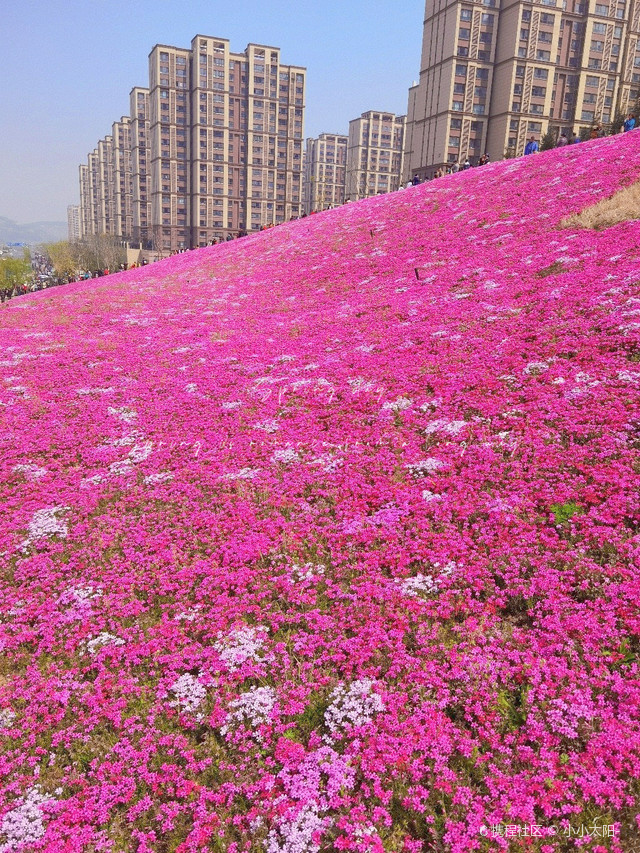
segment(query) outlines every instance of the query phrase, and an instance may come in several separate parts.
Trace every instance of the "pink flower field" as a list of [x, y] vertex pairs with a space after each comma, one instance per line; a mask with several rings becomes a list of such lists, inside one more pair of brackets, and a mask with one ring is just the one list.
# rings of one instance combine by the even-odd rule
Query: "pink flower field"
[[561, 221], [640, 179], [640, 135], [635, 132], [473, 170], [307, 218], [241, 240], [173, 257], [150, 267], [16, 299], [0, 310], [3, 521], [0, 543], [0, 851], [299, 853], [334, 851], [640, 851], [640, 220], [596, 231], [560, 225]]

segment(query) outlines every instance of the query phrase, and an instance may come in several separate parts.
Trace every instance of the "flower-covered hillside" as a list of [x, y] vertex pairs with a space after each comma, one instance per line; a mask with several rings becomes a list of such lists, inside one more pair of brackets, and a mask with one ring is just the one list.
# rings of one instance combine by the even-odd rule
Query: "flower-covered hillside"
[[629, 851], [640, 843], [640, 620], [639, 539], [640, 222], [625, 222], [597, 232], [559, 226], [561, 221], [640, 178], [640, 137], [635, 133], [490, 166], [295, 222], [243, 240], [182, 255], [141, 270], [15, 300], [0, 312], [3, 510], [0, 550], [0, 851], [256, 851], [298, 853], [329, 851], [573, 850], [581, 826], [591, 850]]

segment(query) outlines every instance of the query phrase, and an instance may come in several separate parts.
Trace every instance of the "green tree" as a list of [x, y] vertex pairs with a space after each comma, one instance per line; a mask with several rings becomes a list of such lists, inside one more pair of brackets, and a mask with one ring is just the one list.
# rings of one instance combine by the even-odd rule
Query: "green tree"
[[10, 297], [15, 289], [28, 281], [32, 274], [28, 251], [23, 259], [13, 258], [4, 258], [0, 259], [0, 301], [4, 302], [8, 298]]
[[48, 257], [52, 265], [57, 276], [62, 277], [75, 275], [78, 269], [77, 260], [77, 254], [74, 250], [74, 245], [66, 241], [58, 241], [60, 242], [44, 244], [42, 248], [44, 252]]
[[542, 138], [540, 145], [540, 151], [543, 151], [552, 149], [556, 146], [557, 140], [555, 131], [549, 128]]

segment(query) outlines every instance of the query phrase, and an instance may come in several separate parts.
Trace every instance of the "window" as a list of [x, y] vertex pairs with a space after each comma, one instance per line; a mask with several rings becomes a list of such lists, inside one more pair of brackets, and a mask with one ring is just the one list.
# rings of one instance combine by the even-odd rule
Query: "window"
[[597, 59], [589, 59], [588, 64], [588, 68], [590, 69], [597, 70], [601, 69], [602, 65], [602, 64], [601, 60]]
[[488, 26], [493, 26], [494, 22], [494, 15], [489, 13], [482, 13], [481, 18], [481, 23]]
[[528, 133], [540, 133], [542, 129], [542, 124], [538, 122], [528, 122]]
[[530, 104], [529, 111], [530, 113], [537, 114], [542, 114], [544, 110], [543, 105], [539, 104]]
[[599, 78], [595, 76], [591, 76], [589, 74], [586, 78], [586, 86], [589, 87], [597, 87], [599, 82]]
[[460, 20], [463, 21], [471, 21], [472, 17], [472, 10], [470, 9], [466, 9], [462, 8], [460, 14]]
[[469, 49], [466, 47], [459, 46], [457, 50], [457, 54], [458, 56], [467, 57], [469, 54]]
[[523, 65], [519, 65], [517, 66], [516, 67], [516, 78], [520, 78], [525, 76], [525, 66]]
[[520, 30], [520, 39], [523, 40], [527, 40], [529, 37], [529, 29], [525, 28], [524, 28]]
[[527, 55], [527, 48], [525, 47], [520, 47], [518, 48], [518, 52], [517, 54], [519, 58], [525, 58]]
[[461, 83], [454, 83], [454, 94], [464, 94], [465, 90], [465, 84]]
[[490, 32], [481, 32], [479, 35], [479, 39], [480, 43], [486, 44], [490, 44], [492, 40], [492, 33]]
[[553, 25], [555, 22], [555, 16], [551, 14], [547, 13], [542, 13], [540, 19], [542, 24]]
[[489, 72], [489, 70], [485, 68], [477, 68], [476, 71], [476, 79], [484, 80], [488, 80]]
[[452, 104], [452, 109], [455, 111], [462, 111], [463, 107], [463, 102], [461, 101], [453, 101]]
[[522, 22], [530, 22], [531, 20], [531, 11], [529, 10], [524, 10], [522, 13]]
[[521, 102], [519, 101], [513, 101], [511, 107], [512, 111], [515, 112], [519, 112], [521, 108]]
[[606, 24], [598, 22], [594, 22], [593, 27], [593, 33], [598, 34], [605, 34], [606, 32]]
[[608, 6], [603, 4], [596, 4], [595, 7], [595, 14], [599, 15], [608, 16]]
[[531, 90], [532, 96], [537, 97], [544, 98], [546, 95], [546, 88], [539, 86], [533, 86]]
[[518, 119], [511, 119], [509, 125], [509, 130], [512, 131], [517, 131], [518, 129], [519, 123]]
[[542, 43], [552, 43], [552, 33], [541, 31], [538, 36], [538, 41]]
[[596, 52], [602, 52], [604, 48], [604, 42], [597, 40], [592, 40], [591, 43], [590, 50]]
[[460, 40], [468, 40], [470, 37], [470, 30], [467, 28], [460, 28], [459, 31], [458, 36]]
[[536, 53], [536, 59], [540, 61], [550, 61], [550, 51], [541, 50], [537, 50]]
[[595, 104], [596, 102], [596, 94], [594, 93], [585, 93], [584, 98], [584, 100], [583, 98], [585, 104]]
[[458, 136], [450, 136], [448, 141], [448, 145], [451, 147], [455, 147], [455, 148], [459, 147], [460, 143], [460, 137]]
[[467, 68], [467, 66], [463, 64], [456, 64], [455, 73], [456, 76], [466, 76]]
[[452, 130], [457, 129], [461, 129], [462, 125], [462, 120], [457, 118], [452, 118], [450, 122], [450, 126]]
[[472, 110], [474, 114], [479, 115], [483, 115], [485, 112], [485, 105], [483, 104], [474, 104]]
[[581, 116], [581, 120], [584, 121], [593, 121], [594, 119], [594, 115], [595, 115], [594, 111], [587, 110], [583, 110]]
[[514, 90], [513, 94], [516, 95], [522, 95], [523, 88], [522, 84], [515, 84], [514, 86]]
[[540, 80], [548, 80], [548, 69], [544, 68], [535, 68], [534, 71], [534, 78]]

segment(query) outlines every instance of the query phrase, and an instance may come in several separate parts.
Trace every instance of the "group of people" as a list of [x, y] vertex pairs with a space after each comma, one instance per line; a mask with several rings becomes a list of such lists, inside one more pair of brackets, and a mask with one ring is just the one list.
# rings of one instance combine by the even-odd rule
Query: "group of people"
[[[582, 141], [581, 137], [576, 133], [571, 133], [568, 135], [564, 130], [558, 138], [555, 147], [564, 147], [571, 144], [576, 144]], [[628, 132], [634, 129], [636, 125], [636, 116], [630, 112], [620, 128], [620, 132]], [[528, 155], [536, 153], [540, 150], [535, 136], [531, 136], [524, 149], [524, 154]], [[589, 130], [589, 139], [595, 139], [603, 137], [605, 133], [602, 125], [596, 124]]]
[[[461, 163], [457, 162], [443, 167], [439, 167], [433, 174], [433, 180], [449, 174], [454, 174], [460, 171], [465, 171], [474, 167], [468, 157]], [[421, 180], [420, 175], [416, 174], [409, 180], [405, 186], [401, 185], [398, 189], [403, 189], [418, 185], [429, 180], [428, 176]], [[477, 166], [482, 166], [487, 164], [491, 161], [487, 152], [478, 159]]]

